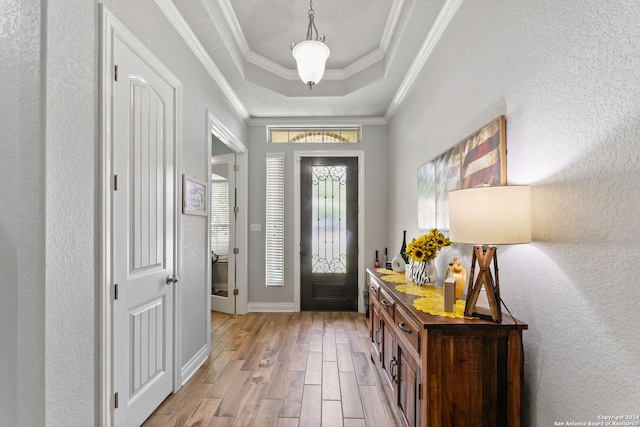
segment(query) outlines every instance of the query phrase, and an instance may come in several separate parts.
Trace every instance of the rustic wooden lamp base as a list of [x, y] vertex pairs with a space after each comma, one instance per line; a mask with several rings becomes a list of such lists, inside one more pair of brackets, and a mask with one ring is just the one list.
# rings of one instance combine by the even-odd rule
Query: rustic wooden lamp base
[[[474, 245], [473, 249], [465, 309], [465, 316], [482, 318], [498, 323], [502, 321], [497, 258], [497, 247], [489, 245]], [[477, 308], [476, 305], [482, 286], [485, 287], [487, 298], [489, 305], [489, 309]], [[476, 260], [480, 270], [474, 283]], [[490, 265], [492, 260], [494, 265], [495, 281], [491, 273]]]

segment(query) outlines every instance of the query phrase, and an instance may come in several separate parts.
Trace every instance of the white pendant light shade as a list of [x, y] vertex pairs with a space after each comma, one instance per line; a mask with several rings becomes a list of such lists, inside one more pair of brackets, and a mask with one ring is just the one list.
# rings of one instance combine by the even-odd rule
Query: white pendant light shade
[[294, 45], [292, 53], [297, 63], [298, 74], [303, 82], [311, 87], [319, 82], [322, 78], [324, 73], [326, 61], [330, 54], [330, 50], [325, 44], [320, 41], [312, 40], [307, 40]]

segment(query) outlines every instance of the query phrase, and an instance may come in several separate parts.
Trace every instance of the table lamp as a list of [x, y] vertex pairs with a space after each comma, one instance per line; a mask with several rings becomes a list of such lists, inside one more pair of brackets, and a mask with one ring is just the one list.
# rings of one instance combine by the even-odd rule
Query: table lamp
[[[502, 321], [496, 245], [527, 243], [531, 241], [531, 199], [529, 186], [488, 186], [486, 187], [477, 187], [449, 192], [449, 215], [450, 233], [449, 237], [452, 242], [474, 244], [473, 249], [465, 309], [465, 316], [487, 319], [498, 323]], [[476, 306], [482, 286], [485, 288], [490, 311]], [[480, 268], [476, 279], [475, 276], [476, 260]], [[493, 276], [490, 268], [493, 260]]]

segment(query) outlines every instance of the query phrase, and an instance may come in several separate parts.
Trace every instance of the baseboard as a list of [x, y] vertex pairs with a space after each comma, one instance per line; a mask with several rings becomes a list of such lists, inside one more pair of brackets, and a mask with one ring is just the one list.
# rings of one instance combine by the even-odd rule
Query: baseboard
[[248, 312], [294, 312], [294, 303], [272, 302], [248, 302]]
[[182, 368], [181, 373], [181, 377], [182, 381], [181, 385], [184, 386], [194, 374], [204, 363], [207, 359], [211, 350], [206, 345], [200, 349], [188, 363]]

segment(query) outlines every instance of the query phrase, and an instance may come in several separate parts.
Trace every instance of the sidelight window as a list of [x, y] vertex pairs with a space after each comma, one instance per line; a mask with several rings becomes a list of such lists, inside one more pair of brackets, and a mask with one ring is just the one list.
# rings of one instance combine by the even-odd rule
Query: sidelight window
[[266, 159], [266, 220], [265, 224], [266, 242], [266, 286], [284, 286], [284, 153], [268, 153]]

